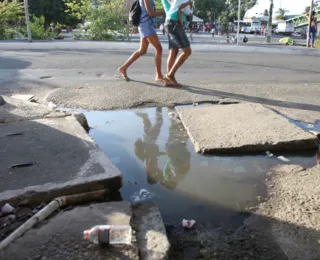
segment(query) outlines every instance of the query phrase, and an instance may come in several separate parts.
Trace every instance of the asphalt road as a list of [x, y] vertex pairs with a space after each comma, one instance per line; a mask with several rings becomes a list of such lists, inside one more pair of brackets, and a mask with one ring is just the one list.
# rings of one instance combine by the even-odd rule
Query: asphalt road
[[[32, 93], [41, 101], [45, 100], [55, 102], [58, 106], [91, 109], [107, 109], [128, 108], [141, 106], [184, 104], [196, 102], [241, 101], [259, 102], [276, 108], [281, 112], [300, 120], [315, 121], [320, 119], [320, 67], [319, 50], [306, 50], [301, 48], [279, 47], [260, 48], [256, 47], [237, 47], [224, 45], [211, 46], [204, 44], [193, 45], [193, 54], [176, 76], [185, 86], [181, 89], [165, 88], [153, 82], [155, 75], [154, 67], [153, 50], [136, 62], [127, 73], [134, 80], [128, 83], [114, 77], [118, 67], [127, 59], [134, 49], [138, 47], [137, 43], [50, 42], [32, 43], [8, 43], [0, 43], [0, 94], [23, 93]], [[164, 42], [163, 67], [164, 74], [167, 54], [167, 46]]]

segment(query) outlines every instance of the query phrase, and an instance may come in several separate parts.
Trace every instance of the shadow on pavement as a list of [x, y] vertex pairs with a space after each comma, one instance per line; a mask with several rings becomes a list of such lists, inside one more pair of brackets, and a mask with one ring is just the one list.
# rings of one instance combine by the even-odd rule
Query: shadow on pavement
[[260, 103], [265, 105], [269, 105], [288, 108], [292, 108], [304, 110], [316, 111], [320, 111], [320, 105], [316, 105], [300, 103], [284, 101], [274, 100], [259, 97], [255, 97], [246, 95], [227, 92], [225, 92], [217, 90], [213, 90], [197, 87], [184, 85], [183, 90], [196, 94], [215, 96], [225, 98], [230, 98], [247, 101], [251, 102]]

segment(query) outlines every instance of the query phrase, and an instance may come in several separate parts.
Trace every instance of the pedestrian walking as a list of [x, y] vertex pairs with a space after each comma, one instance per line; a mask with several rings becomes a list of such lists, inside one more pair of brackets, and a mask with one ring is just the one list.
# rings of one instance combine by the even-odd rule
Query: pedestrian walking
[[[164, 79], [165, 83], [165, 86], [181, 87], [182, 85], [176, 81], [175, 75], [179, 68], [181, 67], [191, 54], [190, 42], [183, 27], [179, 21], [179, 12], [177, 11], [173, 12], [169, 12], [171, 0], [161, 0], [166, 14], [166, 19], [165, 26], [168, 37], [169, 49], [169, 55], [167, 63], [167, 73]], [[184, 22], [187, 22], [187, 16], [183, 13], [183, 18]], [[182, 51], [181, 55], [178, 58], [179, 50], [180, 48]], [[191, 0], [189, 1], [190, 8], [192, 6]]]
[[312, 14], [311, 29], [310, 28], [311, 38], [312, 46], [313, 48], [317, 47], [315, 45], [316, 35], [318, 30], [317, 25], [317, 19], [315, 15], [315, 11], [314, 10]]
[[215, 28], [212, 28], [211, 31], [212, 36], [214, 39], [215, 33]]
[[117, 69], [121, 75], [126, 81], [130, 81], [130, 79], [127, 75], [127, 71], [131, 64], [133, 64], [136, 60], [142, 56], [147, 52], [149, 44], [153, 46], [155, 50], [155, 59], [156, 73], [155, 82], [163, 82], [163, 75], [161, 71], [162, 55], [162, 47], [155, 28], [154, 19], [152, 18], [164, 15], [164, 11], [155, 11], [155, 4], [154, 0], [139, 0], [139, 5], [140, 3], [141, 9], [140, 22], [138, 27], [140, 35], [140, 46], [139, 50], [135, 51], [131, 56], [122, 66]]

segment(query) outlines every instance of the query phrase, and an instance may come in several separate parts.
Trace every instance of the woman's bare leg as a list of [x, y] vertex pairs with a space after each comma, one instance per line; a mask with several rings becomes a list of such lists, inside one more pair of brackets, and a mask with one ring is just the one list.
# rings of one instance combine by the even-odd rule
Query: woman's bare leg
[[155, 35], [157, 34], [146, 37], [149, 43], [154, 47], [155, 51], [155, 57], [156, 75], [156, 79], [155, 77], [156, 82], [163, 81], [162, 66], [162, 48], [161, 44], [157, 35]]
[[127, 75], [127, 70], [131, 64], [135, 62], [138, 58], [145, 54], [146, 54], [148, 48], [149, 42], [146, 38], [141, 38], [140, 45], [140, 49], [134, 52], [126, 62], [122, 66], [118, 68], [118, 70], [125, 80], [128, 81], [130, 80], [128, 76]]

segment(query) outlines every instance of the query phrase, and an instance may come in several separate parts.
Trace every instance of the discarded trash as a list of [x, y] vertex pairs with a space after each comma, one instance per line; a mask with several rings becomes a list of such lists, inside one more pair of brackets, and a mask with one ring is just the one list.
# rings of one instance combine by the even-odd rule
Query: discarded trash
[[29, 162], [31, 163], [18, 164], [10, 166], [11, 169], [20, 168], [32, 166], [36, 163], [33, 162]]
[[302, 128], [310, 129], [314, 129], [315, 125], [313, 124], [302, 122], [300, 122]]
[[246, 173], [247, 172], [245, 168], [241, 166], [237, 166], [239, 167], [235, 167], [233, 170], [234, 173]]
[[139, 192], [135, 192], [131, 197], [131, 198], [134, 203], [141, 202], [157, 197], [157, 195], [156, 195], [152, 193], [151, 193], [145, 189], [141, 189]]
[[189, 229], [193, 228], [196, 223], [196, 221], [194, 220], [189, 220], [183, 219], [182, 223], [183, 227]]
[[279, 42], [284, 44], [287, 45], [291, 46], [295, 44], [295, 41], [290, 37], [285, 37], [281, 39], [280, 38]]
[[200, 104], [198, 103], [193, 103], [193, 106], [198, 106]]
[[267, 155], [271, 158], [271, 157], [275, 156], [269, 151], [267, 151], [266, 154]]
[[103, 225], [93, 226], [90, 230], [85, 230], [83, 233], [85, 241], [86, 240], [88, 240], [96, 244], [124, 244], [128, 245], [131, 244], [132, 236], [132, 231], [130, 226], [117, 226]]
[[286, 162], [290, 162], [290, 160], [282, 156], [278, 156], [277, 158], [282, 161]]
[[75, 87], [78, 89], [82, 89], [84, 87], [80, 85], [79, 85]]
[[4, 214], [9, 214], [13, 212], [14, 211], [14, 207], [13, 207], [8, 203], [7, 203], [1, 208], [1, 212]]
[[57, 104], [56, 106], [53, 102], [49, 102], [48, 105], [48, 107], [53, 109], [57, 108]]

